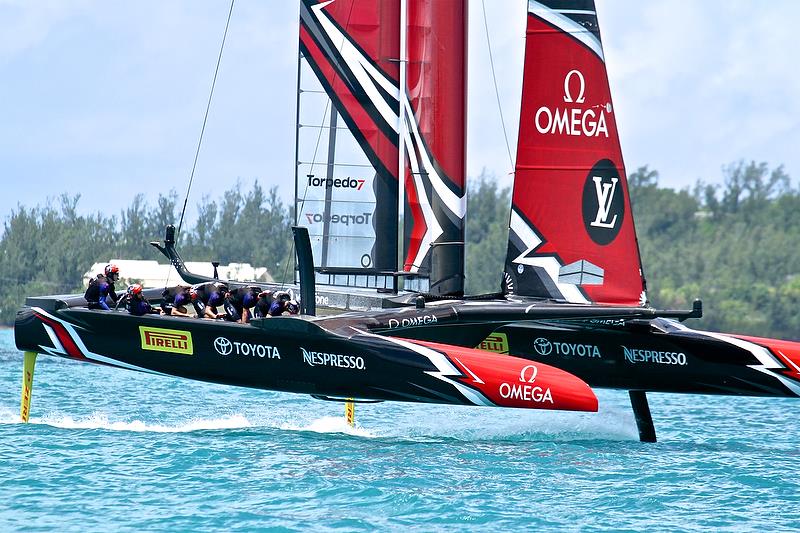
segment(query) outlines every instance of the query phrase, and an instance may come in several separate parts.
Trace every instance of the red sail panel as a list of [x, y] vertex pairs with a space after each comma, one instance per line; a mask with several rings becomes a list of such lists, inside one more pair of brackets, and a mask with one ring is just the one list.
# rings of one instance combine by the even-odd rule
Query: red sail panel
[[409, 99], [421, 133], [432, 155], [441, 168], [444, 177], [456, 191], [460, 191], [464, 188], [466, 163], [467, 69], [466, 39], [467, 35], [467, 6], [465, 0], [415, 0], [408, 3], [408, 28], [407, 39], [408, 59], [407, 82]]
[[615, 117], [593, 0], [530, 0], [529, 4], [520, 125], [505, 280], [508, 292], [575, 302], [637, 305], [644, 302], [644, 282]]
[[[378, 103], [360, 78], [362, 65], [339, 51], [350, 44], [371, 64], [397, 89], [399, 81], [399, 50], [400, 0], [337, 0], [333, 2], [319, 2], [311, 0], [304, 0], [304, 6], [308, 6], [309, 23], [301, 16], [300, 42], [311, 55], [318, 74], [324, 77], [326, 91], [330, 92], [340, 112], [351, 119], [354, 128], [365, 137], [369, 146], [381, 163], [396, 179], [398, 154], [396, 132], [396, 124], [388, 124], [387, 118], [376, 109]], [[331, 32], [321, 21], [326, 16], [333, 20], [338, 33]], [[380, 83], [372, 79], [372, 84], [382, 96]], [[396, 121], [396, 102], [390, 102], [390, 107], [394, 108]]]
[[406, 148], [409, 161], [406, 178], [406, 227], [404, 247], [404, 270], [426, 272], [430, 277], [430, 292], [442, 294], [459, 294], [463, 292], [463, 245], [464, 235], [466, 144], [467, 0], [410, 0], [407, 5], [407, 95], [410, 113], [406, 115]]

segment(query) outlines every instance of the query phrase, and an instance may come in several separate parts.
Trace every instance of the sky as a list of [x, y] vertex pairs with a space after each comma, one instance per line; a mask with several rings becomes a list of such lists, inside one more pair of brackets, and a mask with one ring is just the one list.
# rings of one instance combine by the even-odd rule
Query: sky
[[[128, 2], [89, 0], [0, 0], [0, 184], [0, 223], [20, 206], [51, 205], [62, 194], [81, 194], [80, 210], [117, 215], [138, 192], [151, 200], [172, 189], [185, 195], [229, 6], [228, 0], [171, 0]], [[659, 171], [662, 185], [680, 188], [700, 180], [721, 183], [724, 166], [741, 159], [767, 162], [772, 167], [782, 164], [796, 183], [800, 177], [800, 47], [795, 35], [800, 2], [743, 0], [596, 0], [615, 110], [628, 173], [644, 164]], [[236, 0], [189, 203], [191, 207], [208, 194], [213, 198], [240, 180], [247, 190], [256, 178], [265, 187], [278, 186], [281, 196], [290, 203], [293, 190], [298, 5], [290, 0]], [[492, 81], [481, 0], [470, 0], [468, 174], [477, 177], [483, 170], [509, 185], [511, 168]], [[487, 22], [507, 135], [514, 154], [520, 100], [526, 5], [525, 0], [485, 0]]]

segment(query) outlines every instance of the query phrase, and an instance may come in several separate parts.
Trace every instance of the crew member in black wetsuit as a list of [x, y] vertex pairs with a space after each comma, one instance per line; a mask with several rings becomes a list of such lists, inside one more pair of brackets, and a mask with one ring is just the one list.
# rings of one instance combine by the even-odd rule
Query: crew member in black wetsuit
[[159, 314], [159, 309], [153, 307], [143, 296], [143, 287], [139, 284], [132, 284], [127, 289], [127, 294], [126, 307], [129, 313], [135, 316], [142, 316], [146, 314]]
[[254, 307], [261, 289], [255, 286], [247, 286], [235, 289], [227, 293], [224, 303], [224, 308], [227, 314], [226, 319], [230, 321], [241, 323], [250, 323], [250, 309]]
[[268, 316], [269, 310], [274, 300], [273, 297], [273, 292], [268, 290], [264, 290], [258, 294], [257, 301], [254, 310], [254, 315], [259, 318], [265, 318]]
[[297, 301], [293, 300], [288, 300], [278, 299], [273, 302], [269, 310], [269, 317], [281, 316], [285, 311], [291, 315], [295, 315], [299, 313], [299, 305]]
[[215, 281], [195, 285], [191, 287], [190, 292], [191, 299], [198, 318], [212, 318], [210, 319], [224, 318], [225, 312], [218, 312], [218, 307], [222, 305], [225, 299], [225, 295], [228, 291], [228, 286], [223, 282]]
[[109, 264], [105, 266], [103, 274], [98, 274], [96, 278], [90, 279], [88, 287], [84, 295], [89, 309], [96, 309], [111, 310], [109, 302], [116, 306], [118, 299], [115, 288], [115, 283], [119, 278], [119, 268], [113, 264]]
[[175, 286], [177, 287], [166, 288], [162, 293], [161, 311], [164, 315], [175, 316], [190, 316], [185, 306], [191, 301], [190, 290], [190, 286]]

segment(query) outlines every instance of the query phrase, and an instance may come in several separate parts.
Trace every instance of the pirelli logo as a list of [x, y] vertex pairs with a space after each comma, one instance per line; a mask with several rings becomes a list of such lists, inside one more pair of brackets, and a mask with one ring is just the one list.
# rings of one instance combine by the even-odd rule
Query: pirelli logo
[[146, 350], [157, 351], [178, 354], [193, 355], [193, 346], [191, 334], [190, 332], [169, 329], [139, 326], [141, 341], [141, 349]]
[[492, 333], [477, 346], [476, 347], [477, 349], [504, 354], [509, 354], [509, 348], [507, 335], [503, 333]]

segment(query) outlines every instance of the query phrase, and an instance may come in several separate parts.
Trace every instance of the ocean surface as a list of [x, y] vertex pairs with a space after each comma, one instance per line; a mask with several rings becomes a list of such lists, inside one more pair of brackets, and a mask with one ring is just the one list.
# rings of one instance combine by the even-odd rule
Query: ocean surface
[[12, 330], [0, 330], [0, 531], [85, 531], [424, 530], [668, 531], [672, 530], [775, 531], [800, 530], [800, 434], [796, 415], [800, 400], [650, 395], [659, 438], [656, 444], [640, 444], [626, 392], [598, 391], [600, 413], [584, 414], [390, 403], [356, 406], [357, 429], [346, 426], [341, 405], [300, 396], [205, 384], [39, 356], [34, 381], [31, 424], [18, 422], [23, 355], [15, 349]]

